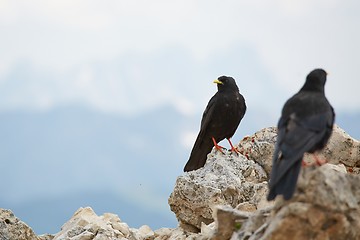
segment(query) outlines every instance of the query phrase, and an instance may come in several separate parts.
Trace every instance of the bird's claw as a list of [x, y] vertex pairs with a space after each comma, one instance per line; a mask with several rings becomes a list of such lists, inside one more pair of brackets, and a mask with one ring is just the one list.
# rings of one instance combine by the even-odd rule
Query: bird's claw
[[225, 149], [225, 148], [217, 144], [216, 140], [215, 140], [213, 136], [212, 139], [214, 146], [216, 150], [222, 152], [220, 153], [224, 154], [223, 149]]
[[216, 152], [217, 151], [219, 151], [223, 154], [225, 154], [223, 150], [224, 149], [226, 149], [224, 147], [217, 145], [215, 145]]
[[312, 165], [307, 162], [303, 160], [302, 161], [302, 167], [307, 167]]
[[315, 159], [315, 163], [317, 166], [321, 166], [327, 163], [327, 160], [323, 159], [319, 159], [316, 155], [313, 155]]
[[321, 166], [327, 163], [327, 160], [318, 158], [314, 153], [313, 156], [313, 157], [315, 161], [313, 163], [309, 163], [303, 160], [302, 161], [302, 167], [315, 166], [313, 165], [320, 166]]
[[231, 150], [232, 153], [236, 153], [238, 156], [240, 153], [240, 152], [237, 147], [232, 147]]

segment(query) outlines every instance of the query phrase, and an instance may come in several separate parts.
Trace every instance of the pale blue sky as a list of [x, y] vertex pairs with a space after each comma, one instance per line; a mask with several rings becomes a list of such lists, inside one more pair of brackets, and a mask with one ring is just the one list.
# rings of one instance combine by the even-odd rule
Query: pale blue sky
[[[143, 0], [127, 1], [98, 1], [78, 0], [52, 1], [40, 0], [34, 1], [0, 0], [0, 86], [7, 90], [1, 98], [0, 109], [45, 109], [64, 104], [80, 103], [92, 106], [100, 110], [123, 113], [134, 113], [169, 102], [185, 113], [189, 114], [203, 110], [204, 106], [216, 89], [210, 82], [221, 74], [234, 75], [251, 105], [262, 105], [255, 100], [266, 91], [262, 90], [263, 82], [272, 85], [279, 91], [271, 94], [280, 95], [278, 101], [267, 102], [278, 110], [287, 98], [300, 88], [307, 73], [317, 67], [323, 67], [330, 73], [326, 91], [335, 108], [349, 111], [360, 110], [360, 100], [357, 96], [360, 84], [357, 76], [360, 65], [360, 5], [359, 1], [321, 0], [312, 1], [308, 0], [246, 1], [147, 1]], [[246, 66], [236, 66], [236, 56], [230, 56], [235, 53], [245, 62], [247, 57], [255, 59], [256, 65]], [[243, 79], [243, 69], [253, 68], [255, 78]], [[264, 71], [265, 75], [257, 75], [256, 71]], [[270, 93], [263, 98], [273, 99]], [[150, 94], [157, 89], [157, 95]], [[248, 72], [245, 77], [252, 78]]]

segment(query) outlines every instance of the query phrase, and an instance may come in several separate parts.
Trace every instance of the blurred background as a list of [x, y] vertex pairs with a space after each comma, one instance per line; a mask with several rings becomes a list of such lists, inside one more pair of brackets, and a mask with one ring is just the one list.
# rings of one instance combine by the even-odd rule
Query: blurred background
[[360, 2], [355, 0], [298, 0], [251, 1], [175, 0], [95, 1], [91, 0], [35, 1], [0, 0], [0, 164], [1, 178], [0, 208], [11, 208], [16, 216], [27, 223], [38, 233], [56, 233], [79, 207], [91, 206], [99, 215], [109, 211], [116, 214], [132, 228], [147, 224], [154, 229], [177, 226], [177, 222], [167, 203], [177, 177], [181, 174], [198, 131], [202, 114], [209, 99], [217, 90], [212, 81], [223, 74], [236, 78], [241, 93], [245, 96], [248, 110], [233, 139], [234, 144], [262, 128], [276, 125], [284, 102], [303, 85], [306, 75], [315, 68], [321, 67], [329, 72], [325, 93], [337, 112], [336, 122], [353, 137], [360, 138], [360, 81], [358, 77], [360, 66]]

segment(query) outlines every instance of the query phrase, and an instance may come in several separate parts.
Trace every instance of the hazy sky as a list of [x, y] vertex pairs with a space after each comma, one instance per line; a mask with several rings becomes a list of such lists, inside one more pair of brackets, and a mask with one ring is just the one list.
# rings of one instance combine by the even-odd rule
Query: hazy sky
[[0, 109], [45, 109], [59, 105], [78, 103], [88, 105], [104, 111], [113, 111], [123, 113], [132, 113], [170, 102], [186, 114], [201, 110], [217, 88], [210, 82], [220, 75], [231, 75], [236, 78], [241, 89], [250, 105], [261, 105], [264, 99], [276, 99], [273, 104], [279, 110], [285, 100], [301, 87], [308, 72], [317, 67], [322, 67], [330, 73], [326, 89], [328, 97], [336, 109], [349, 111], [360, 110], [360, 99], [358, 95], [360, 83], [357, 77], [360, 65], [360, 2], [353, 0], [346, 1], [334, 0], [221, 1], [176, 1], [154, 0], [115, 1], [69, 0], [56, 1], [38, 0], [34, 1], [0, 0]]

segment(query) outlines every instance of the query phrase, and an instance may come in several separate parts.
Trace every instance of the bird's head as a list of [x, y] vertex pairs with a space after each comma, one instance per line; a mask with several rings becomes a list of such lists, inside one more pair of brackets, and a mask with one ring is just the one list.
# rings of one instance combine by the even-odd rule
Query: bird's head
[[319, 91], [324, 92], [324, 88], [326, 81], [327, 73], [325, 70], [321, 69], [316, 69], [312, 71], [307, 75], [305, 84], [304, 85], [301, 90], [310, 91]]
[[220, 77], [213, 82], [216, 83], [218, 88], [218, 91], [222, 91], [227, 90], [237, 91], [239, 90], [234, 79], [234, 78], [226, 76], [222, 76]]

